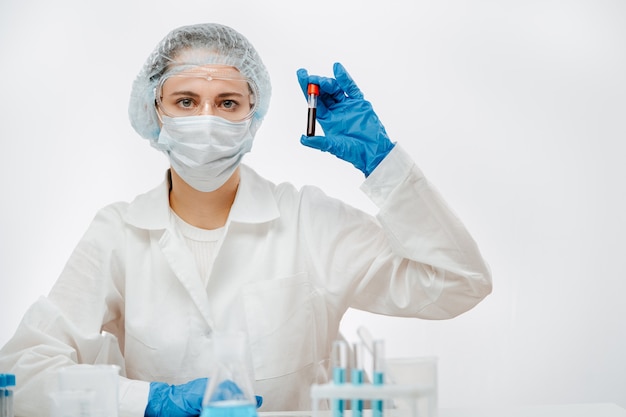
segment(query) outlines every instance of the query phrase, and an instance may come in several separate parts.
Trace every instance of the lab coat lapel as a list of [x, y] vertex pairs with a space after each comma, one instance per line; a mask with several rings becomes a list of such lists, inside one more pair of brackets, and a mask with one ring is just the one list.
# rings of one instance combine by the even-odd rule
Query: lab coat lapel
[[229, 215], [224, 236], [218, 247], [214, 265], [210, 275], [209, 283], [214, 283], [217, 276], [222, 276], [234, 273], [242, 267], [241, 262], [232, 262], [241, 258], [241, 254], [249, 253], [258, 243], [252, 236], [262, 231], [264, 225], [279, 217], [280, 213], [273, 192], [273, 184], [262, 178], [248, 166], [242, 164], [240, 173], [241, 178], [237, 194]]
[[[217, 255], [210, 276], [207, 288], [208, 296], [211, 304], [218, 312], [227, 310], [231, 304], [237, 302], [237, 293], [250, 275], [246, 270], [257, 263], [249, 263], [244, 261], [250, 254], [255, 253], [269, 223], [280, 215], [271, 183], [262, 178], [246, 165], [241, 164], [241, 178], [237, 194], [229, 215], [224, 236], [217, 249]], [[230, 308], [229, 319], [237, 323], [237, 318], [231, 317], [239, 313], [240, 308]], [[223, 321], [224, 317], [216, 313], [220, 326], [224, 325]]]
[[165, 174], [165, 180], [156, 188], [144, 194], [137, 196], [130, 205], [126, 215], [126, 221], [133, 226], [151, 231], [152, 239], [157, 240], [167, 262], [177, 278], [181, 283], [211, 329], [214, 323], [205, 289], [192, 254], [186, 245], [183, 237], [178, 234], [172, 226], [170, 220], [169, 192], [170, 184], [169, 171]]
[[[192, 254], [186, 245], [183, 238], [170, 223], [169, 190], [169, 174], [166, 174], [166, 179], [161, 185], [148, 193], [138, 196], [129, 208], [126, 217], [128, 223], [137, 227], [150, 230], [160, 247], [168, 264], [189, 295], [211, 329], [215, 329], [215, 317], [213, 317], [211, 305]], [[254, 246], [255, 240], [247, 238], [245, 233], [237, 238], [231, 234], [232, 223], [239, 224], [247, 224], [249, 228], [257, 230], [260, 225], [271, 221], [280, 215], [273, 192], [273, 185], [243, 163], [241, 169], [241, 179], [238, 192], [230, 214], [224, 239], [219, 246], [215, 265], [210, 274], [209, 285], [219, 289], [223, 279], [236, 275], [241, 266], [238, 262], [233, 263], [231, 259], [236, 259], [246, 244]]]
[[159, 240], [159, 244], [164, 255], [172, 270], [181, 283], [211, 329], [214, 329], [214, 322], [205, 289], [194, 259], [192, 254], [184, 242], [184, 238], [169, 228], [167, 228]]

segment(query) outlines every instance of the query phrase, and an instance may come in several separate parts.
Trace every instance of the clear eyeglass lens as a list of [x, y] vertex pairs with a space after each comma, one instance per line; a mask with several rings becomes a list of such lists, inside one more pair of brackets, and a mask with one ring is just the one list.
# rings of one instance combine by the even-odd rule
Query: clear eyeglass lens
[[243, 78], [227, 78], [191, 76], [179, 76], [175, 75], [164, 79], [160, 82], [156, 96], [159, 109], [166, 115], [172, 117], [180, 117], [200, 115], [212, 115], [221, 117], [230, 121], [241, 121], [250, 118], [254, 112], [256, 104], [256, 89], [253, 83]]

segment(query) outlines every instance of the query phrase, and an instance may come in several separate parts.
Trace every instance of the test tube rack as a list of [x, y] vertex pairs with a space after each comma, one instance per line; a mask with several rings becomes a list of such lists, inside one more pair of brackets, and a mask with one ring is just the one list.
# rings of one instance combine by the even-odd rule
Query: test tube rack
[[[436, 388], [429, 386], [423, 386], [415, 384], [407, 385], [393, 384], [377, 385], [369, 384], [353, 385], [349, 383], [341, 384], [327, 383], [325, 384], [312, 384], [310, 391], [312, 406], [312, 417], [322, 417], [319, 406], [322, 401], [341, 399], [348, 401], [353, 400], [367, 400], [372, 401], [383, 400], [385, 404], [384, 411], [392, 416], [403, 417], [436, 417], [437, 409], [432, 410], [425, 416], [420, 405], [420, 401], [431, 401], [436, 394]], [[396, 407], [395, 403], [402, 401], [403, 407]]]

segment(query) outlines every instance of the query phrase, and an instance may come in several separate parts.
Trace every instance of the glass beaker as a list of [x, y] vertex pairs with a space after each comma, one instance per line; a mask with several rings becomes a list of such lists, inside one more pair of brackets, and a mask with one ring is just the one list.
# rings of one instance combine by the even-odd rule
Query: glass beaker
[[257, 401], [253, 391], [252, 376], [248, 365], [249, 353], [247, 339], [243, 332], [236, 332], [232, 333], [214, 333], [213, 342], [214, 362], [205, 394], [203, 398], [203, 408], [201, 417], [257, 417]]
[[58, 385], [58, 390], [50, 394], [52, 401], [52, 416], [74, 417], [117, 417], [119, 412], [118, 407], [119, 374], [120, 366], [101, 364], [96, 365], [88, 364], [76, 364], [57, 369]]

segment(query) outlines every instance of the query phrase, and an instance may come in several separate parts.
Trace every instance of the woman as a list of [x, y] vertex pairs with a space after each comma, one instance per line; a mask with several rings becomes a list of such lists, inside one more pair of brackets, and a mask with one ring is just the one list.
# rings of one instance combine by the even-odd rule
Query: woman
[[320, 85], [317, 116], [326, 136], [301, 137], [302, 144], [331, 153], [360, 169], [366, 177], [361, 189], [381, 208], [376, 219], [308, 186], [298, 189], [287, 183], [277, 185], [265, 180], [241, 162], [268, 110], [271, 91], [269, 75], [253, 46], [240, 33], [220, 24], [201, 24], [174, 29], [156, 46], [133, 85], [129, 109], [131, 123], [139, 134], [168, 156], [171, 164], [163, 184], [128, 203], [115, 203], [99, 211], [48, 296], [42, 297], [29, 309], [14, 336], [0, 352], [0, 367], [17, 374], [16, 415], [42, 415], [46, 406], [45, 389], [56, 368], [78, 363], [110, 363], [120, 365], [120, 416], [197, 415], [210, 370], [212, 333], [224, 330], [245, 332], [250, 343], [255, 393], [263, 397], [262, 411], [310, 409], [309, 385], [326, 381], [331, 342], [337, 338], [340, 320], [349, 307], [387, 315], [433, 319], [449, 319], [472, 308], [491, 291], [491, 274], [472, 238], [400, 145], [391, 142], [376, 115], [342, 65], [334, 64], [334, 79], [309, 74], [302, 68], [296, 75], [305, 96], [308, 83]]

